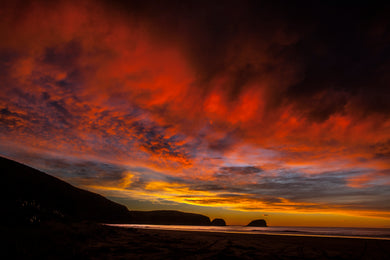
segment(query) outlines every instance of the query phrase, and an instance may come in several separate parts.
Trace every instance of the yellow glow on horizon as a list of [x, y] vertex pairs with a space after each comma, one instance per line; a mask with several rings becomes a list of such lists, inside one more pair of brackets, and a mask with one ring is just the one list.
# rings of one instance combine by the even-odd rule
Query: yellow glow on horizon
[[[264, 217], [270, 225], [279, 226], [353, 226], [357, 227], [361, 226], [376, 227], [390, 227], [390, 213], [383, 211], [358, 210], [352, 209], [323, 208], [313, 203], [302, 203], [292, 202], [284, 198], [279, 198], [280, 202], [269, 205], [261, 201], [248, 198], [244, 198], [234, 201], [225, 198], [219, 197], [220, 193], [215, 193], [207, 191], [198, 191], [189, 189], [185, 184], [175, 183], [169, 183], [161, 181], [149, 182], [143, 189], [136, 189], [132, 190], [126, 189], [127, 185], [120, 185], [119, 187], [105, 186], [86, 186], [86, 188], [109, 194], [114, 193], [114, 197], [131, 198], [142, 200], [155, 201], [164, 200], [174, 202], [183, 205], [201, 206], [206, 209], [199, 212], [205, 214], [212, 218], [223, 217], [231, 225], [245, 225], [250, 219], [257, 218], [261, 218], [262, 212], [271, 213], [272, 217], [267, 220], [267, 216]], [[131, 174], [127, 174], [124, 183], [129, 184], [134, 176]], [[213, 212], [210, 208], [223, 209], [222, 211]], [[308, 208], [299, 208], [303, 206], [311, 206]], [[225, 211], [230, 213], [222, 213]]]

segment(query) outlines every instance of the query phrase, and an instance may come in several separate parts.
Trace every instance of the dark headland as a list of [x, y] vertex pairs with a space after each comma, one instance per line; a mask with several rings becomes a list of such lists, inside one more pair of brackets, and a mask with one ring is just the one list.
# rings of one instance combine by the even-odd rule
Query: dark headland
[[[0, 191], [0, 202], [2, 206], [0, 229], [0, 259], [182, 259], [314, 259], [387, 259], [390, 254], [390, 241], [361, 239], [280, 236], [266, 235], [238, 234], [137, 229], [133, 228], [128, 229], [106, 226], [98, 223], [146, 223], [211, 225], [210, 219], [203, 215], [173, 211], [130, 211], [124, 206], [109, 200], [100, 195], [77, 188], [56, 178], [16, 162], [0, 157], [0, 171], [3, 185]], [[219, 225], [225, 222], [221, 219], [215, 219], [213, 225]]]

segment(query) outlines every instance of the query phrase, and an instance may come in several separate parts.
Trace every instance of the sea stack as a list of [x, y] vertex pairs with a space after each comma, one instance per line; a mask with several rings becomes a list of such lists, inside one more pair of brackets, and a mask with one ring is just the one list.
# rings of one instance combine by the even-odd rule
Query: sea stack
[[217, 218], [213, 220], [210, 225], [213, 226], [226, 226], [226, 222], [223, 220], [225, 219]]
[[263, 219], [257, 219], [259, 220], [254, 220], [250, 222], [247, 226], [258, 227], [267, 227], [266, 221]]

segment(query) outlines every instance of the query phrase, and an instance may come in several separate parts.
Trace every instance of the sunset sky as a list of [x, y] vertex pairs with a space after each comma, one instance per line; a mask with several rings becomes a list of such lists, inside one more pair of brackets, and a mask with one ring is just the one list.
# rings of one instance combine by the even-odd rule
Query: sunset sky
[[221, 216], [230, 224], [246, 224], [255, 218], [265, 218], [270, 225], [351, 226], [390, 227], [390, 18], [390, 6], [320, 1], [107, 1], [102, 0], [52, 1], [12, 1], [0, 2], [0, 155], [28, 165], [60, 178], [78, 187], [99, 193], [132, 209], [142, 210], [171, 209], [205, 214], [212, 218]]

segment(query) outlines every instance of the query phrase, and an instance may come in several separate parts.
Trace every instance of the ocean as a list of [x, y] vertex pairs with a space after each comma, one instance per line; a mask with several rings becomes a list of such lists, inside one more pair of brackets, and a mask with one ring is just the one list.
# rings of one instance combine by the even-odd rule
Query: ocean
[[107, 224], [105, 225], [127, 228], [135, 228], [161, 230], [191, 231], [214, 232], [233, 233], [256, 234], [278, 235], [299, 236], [326, 237], [358, 238], [371, 239], [377, 239], [390, 240], [390, 228], [366, 228], [344, 227], [298, 227], [288, 226], [284, 227], [280, 226], [264, 227], [231, 226], [225, 226], [221, 227], [217, 226], [199, 226], [177, 225], [158, 225], [136, 224]]

